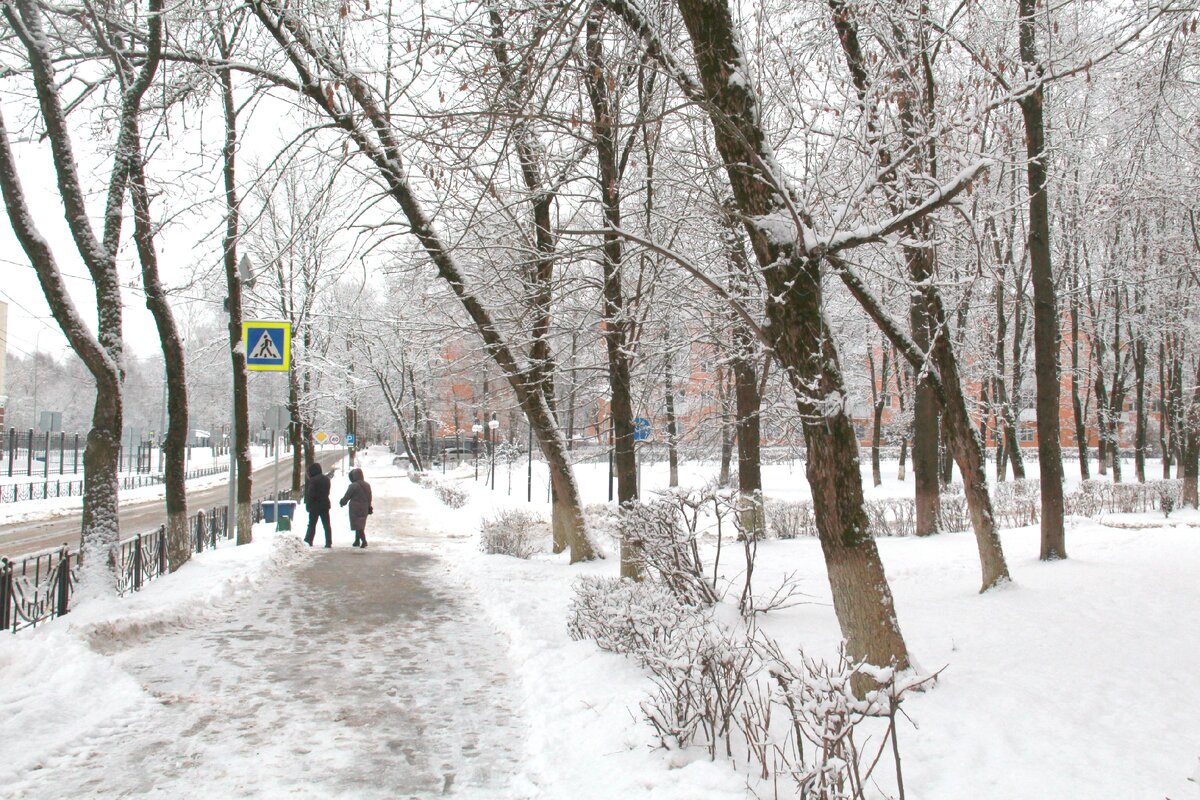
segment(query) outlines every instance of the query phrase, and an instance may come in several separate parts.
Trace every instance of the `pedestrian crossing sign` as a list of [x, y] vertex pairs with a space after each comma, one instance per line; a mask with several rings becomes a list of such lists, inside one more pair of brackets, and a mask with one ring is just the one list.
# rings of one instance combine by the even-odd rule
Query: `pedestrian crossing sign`
[[246, 349], [246, 366], [249, 371], [287, 371], [290, 366], [291, 323], [283, 321], [249, 321], [242, 324], [243, 342]]

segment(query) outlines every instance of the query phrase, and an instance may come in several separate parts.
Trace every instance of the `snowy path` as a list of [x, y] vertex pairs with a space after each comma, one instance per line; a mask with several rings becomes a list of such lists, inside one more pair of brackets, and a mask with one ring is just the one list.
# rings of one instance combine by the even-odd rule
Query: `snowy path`
[[444, 795], [467, 798], [520, 798], [528, 795], [510, 786], [520, 769], [524, 743], [523, 720], [515, 713], [505, 650], [476, 605], [438, 585], [443, 567], [436, 556], [413, 549], [405, 500], [389, 498], [376, 506], [370, 550], [358, 552], [336, 537], [334, 550], [319, 549], [295, 572], [266, 581], [238, 608], [190, 628], [151, 632], [109, 647], [113, 657], [161, 703], [152, 715], [112, 719], [108, 725], [5, 788], [22, 797], [285, 797], [424, 798]]

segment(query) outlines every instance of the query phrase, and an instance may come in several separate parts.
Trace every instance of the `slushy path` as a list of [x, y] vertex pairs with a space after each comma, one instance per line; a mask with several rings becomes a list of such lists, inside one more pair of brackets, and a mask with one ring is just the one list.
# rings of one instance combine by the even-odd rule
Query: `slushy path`
[[293, 571], [262, 581], [240, 606], [215, 619], [123, 640], [112, 654], [163, 704], [149, 718], [116, 719], [68, 753], [51, 758], [13, 787], [21, 797], [169, 797], [524, 798], [534, 794], [513, 785], [525, 747], [521, 719], [514, 715], [506, 652], [475, 603], [438, 584], [444, 568], [436, 556], [422, 551], [419, 524], [407, 500], [386, 497], [377, 485], [369, 550], [356, 550], [336, 528], [334, 549], [318, 548]]

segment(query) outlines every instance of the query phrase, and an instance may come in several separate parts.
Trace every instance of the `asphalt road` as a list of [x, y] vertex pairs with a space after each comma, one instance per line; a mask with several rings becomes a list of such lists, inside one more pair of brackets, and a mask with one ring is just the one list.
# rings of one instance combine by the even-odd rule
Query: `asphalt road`
[[[13, 558], [53, 548], [65, 543], [77, 545], [80, 534], [80, 516], [76, 510], [68, 514], [0, 525], [0, 555]], [[150, 532], [166, 522], [165, 499], [157, 498], [152, 500], [124, 503], [120, 507], [120, 525], [122, 538], [141, 532]], [[188, 492], [189, 512], [228, 504], [228, 480], [218, 484]], [[253, 472], [253, 498], [258, 499], [269, 497], [275, 489], [275, 465], [273, 461]], [[320, 452], [317, 459], [327, 471], [342, 460], [343, 450]], [[279, 461], [279, 486], [283, 489], [291, 484], [291, 459]]]

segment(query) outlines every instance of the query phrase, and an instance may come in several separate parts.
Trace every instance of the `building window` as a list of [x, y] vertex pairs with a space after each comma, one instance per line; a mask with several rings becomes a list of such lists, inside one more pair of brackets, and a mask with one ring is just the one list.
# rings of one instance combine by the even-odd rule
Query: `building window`
[[1027, 443], [1033, 442], [1034, 438], [1035, 428], [1030, 426], [1021, 426], [1018, 430], [1018, 438], [1020, 442]]

